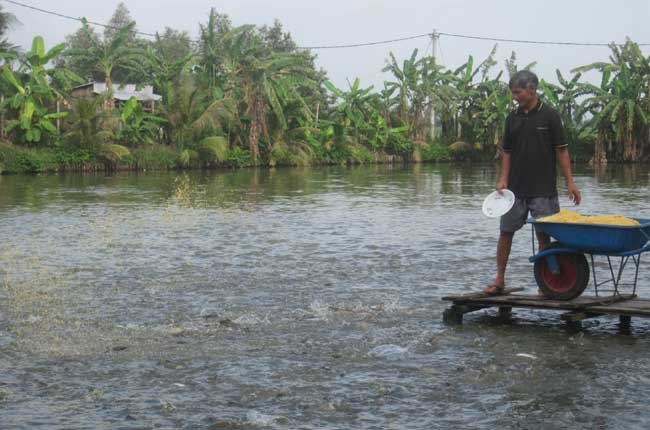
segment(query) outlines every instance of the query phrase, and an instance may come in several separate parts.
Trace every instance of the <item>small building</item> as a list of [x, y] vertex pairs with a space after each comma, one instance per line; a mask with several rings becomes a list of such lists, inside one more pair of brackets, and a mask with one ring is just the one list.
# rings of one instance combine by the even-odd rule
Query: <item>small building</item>
[[[154, 93], [152, 85], [145, 85], [140, 89], [136, 89], [136, 84], [125, 84], [113, 83], [113, 98], [117, 101], [122, 103], [134, 97], [141, 103], [146, 111], [151, 112], [155, 112], [155, 102], [161, 100], [162, 96]], [[106, 92], [106, 82], [90, 82], [76, 87], [71, 90], [71, 97], [85, 97], [90, 98]]]

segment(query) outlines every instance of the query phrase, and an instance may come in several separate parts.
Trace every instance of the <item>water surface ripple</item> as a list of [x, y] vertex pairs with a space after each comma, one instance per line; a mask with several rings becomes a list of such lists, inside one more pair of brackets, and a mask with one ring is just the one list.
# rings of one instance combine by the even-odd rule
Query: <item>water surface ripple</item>
[[[95, 429], [205, 428], [214, 429], [649, 428], [650, 416], [644, 398], [650, 387], [650, 324], [634, 318], [632, 334], [620, 334], [617, 319], [604, 317], [588, 322], [582, 332], [567, 331], [553, 312], [517, 310], [511, 324], [502, 324], [490, 309], [467, 316], [463, 326], [444, 326], [442, 295], [479, 290], [492, 277], [498, 222], [481, 216], [480, 205], [497, 180], [492, 165], [422, 166], [251, 170], [233, 172], [124, 174], [113, 176], [0, 176], [0, 428]], [[650, 219], [648, 168], [626, 166], [600, 172], [578, 167], [575, 179], [583, 191], [585, 213], [616, 212]], [[508, 274], [509, 284], [535, 292], [530, 255], [530, 231], [517, 234]], [[642, 262], [639, 294], [650, 296], [650, 267]], [[564, 195], [560, 205], [570, 206]]]

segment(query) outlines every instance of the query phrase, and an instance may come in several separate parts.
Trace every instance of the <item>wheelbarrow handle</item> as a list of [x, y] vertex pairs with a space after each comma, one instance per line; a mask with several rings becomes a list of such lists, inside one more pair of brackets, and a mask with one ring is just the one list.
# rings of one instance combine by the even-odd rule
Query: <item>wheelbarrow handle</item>
[[638, 249], [614, 253], [592, 252], [585, 250], [581, 250], [573, 248], [563, 247], [557, 247], [550, 249], [545, 250], [538, 253], [528, 258], [531, 263], [536, 261], [549, 255], [568, 253], [588, 254], [597, 255], [603, 255], [617, 257], [623, 257], [635, 255], [650, 251], [650, 242], [643, 247]]
[[584, 252], [573, 248], [563, 247], [555, 247], [548, 249], [544, 250], [528, 258], [531, 264], [540, 259], [550, 255], [571, 253], [578, 254], [584, 254]]

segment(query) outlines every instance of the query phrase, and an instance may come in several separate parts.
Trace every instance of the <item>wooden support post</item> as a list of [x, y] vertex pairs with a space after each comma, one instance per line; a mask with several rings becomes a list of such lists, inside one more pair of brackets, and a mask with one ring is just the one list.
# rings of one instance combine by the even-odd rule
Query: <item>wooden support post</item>
[[508, 306], [502, 306], [498, 308], [498, 314], [500, 319], [505, 320], [510, 320], [512, 316], [512, 307]]
[[631, 326], [631, 316], [627, 315], [619, 315], [619, 328], [627, 330], [629, 330]]
[[458, 304], [454, 303], [450, 308], [446, 309], [443, 313], [443, 322], [453, 324], [462, 324], [463, 316], [464, 314], [472, 312], [486, 308], [492, 306], [488, 305], [476, 305]]
[[449, 324], [462, 324], [463, 320], [463, 313], [457, 305], [453, 305], [449, 308], [443, 312], [443, 322]]
[[579, 321], [572, 321], [570, 320], [566, 322], [567, 328], [572, 331], [578, 331], [582, 329], [582, 321], [578, 320]]

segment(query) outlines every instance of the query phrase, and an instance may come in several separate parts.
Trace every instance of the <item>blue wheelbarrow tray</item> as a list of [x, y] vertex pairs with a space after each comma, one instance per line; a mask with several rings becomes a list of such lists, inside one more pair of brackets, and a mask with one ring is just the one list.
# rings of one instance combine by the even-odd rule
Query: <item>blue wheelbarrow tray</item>
[[[630, 226], [624, 226], [597, 224], [550, 222], [538, 221], [532, 218], [527, 221], [538, 229], [560, 242], [563, 246], [583, 253], [616, 256], [634, 255], [650, 250], [650, 245], [645, 245], [650, 239], [650, 219], [642, 219], [634, 218], [640, 225]], [[533, 257], [542, 257], [543, 252]], [[562, 252], [559, 248], [554, 252]]]

